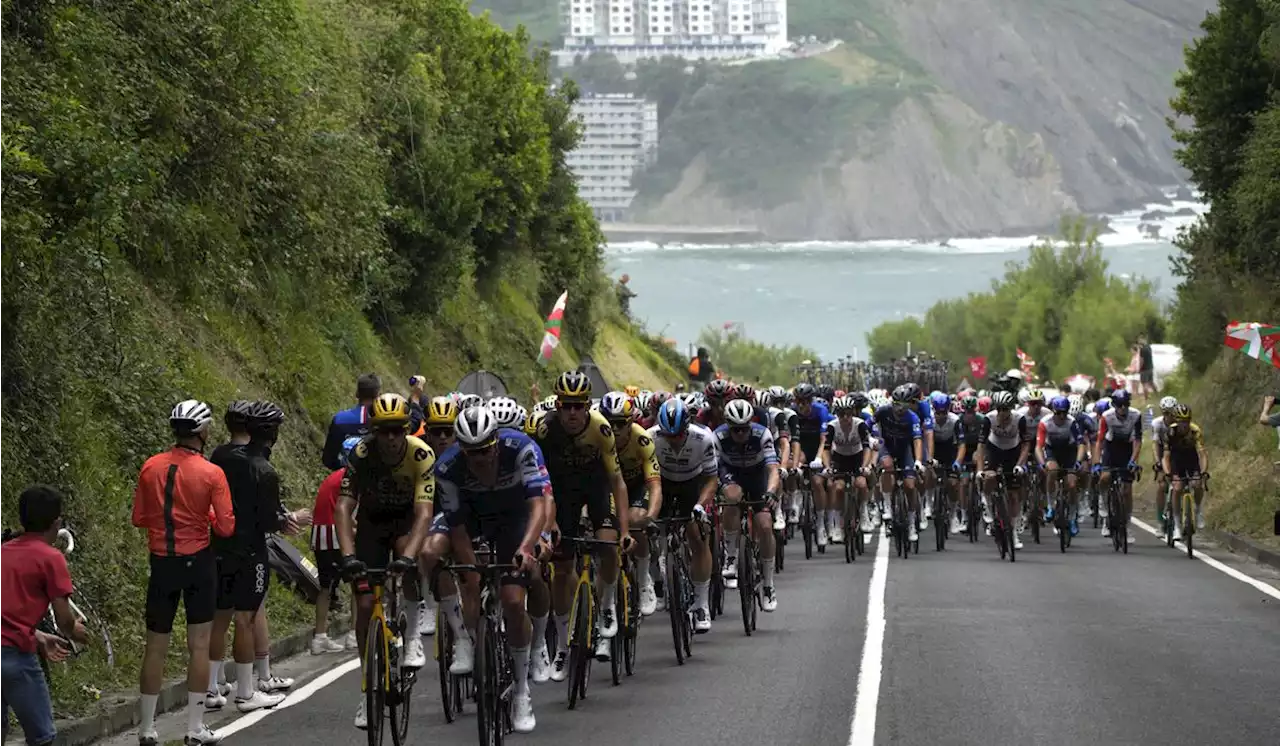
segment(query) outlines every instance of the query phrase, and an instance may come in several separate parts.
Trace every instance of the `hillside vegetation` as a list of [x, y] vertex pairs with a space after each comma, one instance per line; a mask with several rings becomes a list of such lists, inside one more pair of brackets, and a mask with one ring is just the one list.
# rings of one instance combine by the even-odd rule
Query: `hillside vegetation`
[[[75, 582], [98, 605], [116, 640], [117, 667], [107, 671], [99, 648], [56, 671], [53, 683], [59, 714], [75, 712], [94, 697], [80, 685], [132, 687], [137, 671], [147, 559], [143, 536], [128, 524], [134, 479], [144, 458], [168, 446], [167, 414], [177, 400], [198, 396], [219, 411], [233, 398], [271, 398], [289, 413], [274, 455], [290, 506], [309, 506], [322, 476], [319, 450], [330, 415], [351, 403], [356, 375], [375, 370], [393, 391], [413, 372], [425, 375], [430, 393], [448, 391], [470, 369], [496, 370], [518, 396], [591, 352], [615, 383], [670, 384], [677, 373], [623, 321], [601, 272], [599, 231], [563, 163], [579, 134], [568, 116], [574, 88], [549, 89], [545, 60], [526, 54], [526, 39], [471, 16], [460, 0], [260, 0], [250, 3], [139, 0], [3, 4], [3, 361], [4, 521], [16, 526], [16, 496], [31, 481], [65, 488], [80, 547], [71, 562]], [[570, 292], [563, 343], [547, 370], [535, 366], [543, 316], [565, 288]], [[277, 630], [291, 631], [305, 610], [279, 592], [270, 607]]]
[[[635, 80], [595, 75], [617, 61], [573, 66], [566, 74], [592, 90], [633, 92], [660, 100], [659, 158], [641, 179], [638, 218], [666, 224], [750, 224], [777, 238], [947, 237], [963, 234], [1052, 230], [1064, 212], [1100, 213], [1165, 199], [1159, 190], [1186, 178], [1173, 157], [1175, 143], [1164, 122], [1183, 45], [1193, 39], [1211, 0], [1156, 2], [1049, 0], [926, 0], [922, 2], [794, 0], [788, 6], [790, 39], [843, 40], [837, 48], [799, 59], [730, 66], [697, 64], [684, 82], [675, 78], [689, 63], [673, 60], [655, 85], [655, 64], [637, 66]], [[558, 0], [481, 0], [472, 7], [491, 10], [500, 22], [545, 29]]]

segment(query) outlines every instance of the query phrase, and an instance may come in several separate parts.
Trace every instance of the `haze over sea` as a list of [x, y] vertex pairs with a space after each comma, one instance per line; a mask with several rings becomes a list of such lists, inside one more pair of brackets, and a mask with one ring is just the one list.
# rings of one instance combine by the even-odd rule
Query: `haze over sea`
[[[677, 340], [682, 352], [706, 326], [738, 321], [748, 336], [770, 344], [810, 346], [826, 361], [852, 354], [866, 359], [866, 333], [882, 322], [923, 315], [936, 301], [988, 290], [992, 280], [1003, 276], [1008, 261], [1025, 261], [1035, 237], [953, 239], [945, 245], [902, 240], [721, 245], [658, 244], [646, 242], [609, 244], [606, 251], [607, 268], [613, 278], [627, 272], [637, 297], [632, 300], [631, 313], [652, 332]], [[1153, 282], [1160, 300], [1171, 301], [1176, 286], [1169, 260], [1177, 250], [1170, 241], [1181, 227], [1193, 223], [1195, 216], [1180, 216], [1159, 220], [1161, 240], [1148, 238], [1139, 229], [1140, 215], [1155, 210], [1171, 213], [1188, 206], [1201, 215], [1208, 207], [1197, 202], [1174, 200], [1172, 204], [1157, 204], [1107, 217], [1114, 232], [1099, 237], [1111, 273], [1127, 279], [1142, 277]]]

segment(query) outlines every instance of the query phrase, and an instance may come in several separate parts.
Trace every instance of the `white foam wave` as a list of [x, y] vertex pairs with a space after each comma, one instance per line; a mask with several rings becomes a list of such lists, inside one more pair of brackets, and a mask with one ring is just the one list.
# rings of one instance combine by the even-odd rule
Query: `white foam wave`
[[[715, 251], [786, 253], [903, 253], [961, 255], [1002, 254], [1020, 252], [1037, 241], [1039, 237], [1029, 235], [1018, 237], [1000, 237], [958, 238], [945, 241], [918, 241], [895, 239], [860, 241], [801, 241], [778, 243], [761, 242], [755, 243], [692, 243], [641, 241], [609, 243], [605, 251], [621, 262], [638, 261], [638, 257], [628, 255], [658, 252]], [[1099, 236], [1102, 246], [1160, 245], [1169, 243], [1183, 227], [1190, 225], [1208, 210], [1208, 205], [1198, 201], [1172, 199], [1177, 192], [1170, 188], [1166, 192], [1172, 203], [1150, 203], [1141, 208], [1107, 216], [1112, 232]], [[1142, 221], [1142, 215], [1157, 211], [1168, 216]], [[1154, 235], [1141, 226], [1145, 223], [1160, 228]], [[1174, 215], [1181, 210], [1191, 210], [1191, 215]], [[1194, 191], [1193, 196], [1199, 198], [1200, 194]]]

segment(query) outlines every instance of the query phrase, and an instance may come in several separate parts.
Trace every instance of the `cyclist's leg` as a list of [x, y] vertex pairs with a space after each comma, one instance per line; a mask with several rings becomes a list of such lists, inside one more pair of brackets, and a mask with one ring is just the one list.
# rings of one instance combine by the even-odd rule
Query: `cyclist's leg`
[[656, 595], [650, 566], [651, 548], [648, 534], [643, 526], [647, 522], [650, 505], [649, 484], [644, 482], [636, 482], [628, 485], [629, 511], [629, 525], [634, 543], [632, 564], [642, 613], [648, 616], [656, 611]]
[[735, 472], [721, 465], [719, 475], [721, 490], [721, 500], [732, 504], [721, 507], [721, 524], [725, 545], [722, 575], [729, 583], [728, 587], [732, 588], [738, 575], [737, 561], [741, 540], [741, 510], [737, 505], [743, 498], [743, 488], [736, 480]]
[[892, 519], [892, 502], [891, 497], [895, 484], [894, 459], [882, 442], [879, 454], [879, 462], [881, 473], [879, 482], [880, 496], [883, 501], [883, 517], [886, 521]]
[[[596, 554], [598, 564], [595, 582], [597, 595], [600, 601], [600, 607], [597, 619], [603, 632], [602, 637], [612, 638], [617, 632], [617, 621], [615, 617], [616, 596], [620, 566], [618, 551], [601, 551]], [[595, 537], [600, 540], [616, 542], [619, 538], [615, 501], [611, 493], [596, 493], [588, 503], [589, 518], [595, 529]]]
[[551, 559], [554, 571], [551, 587], [551, 607], [557, 627], [557, 649], [554, 664], [553, 680], [563, 681], [568, 673], [569, 618], [577, 579], [575, 568], [576, 546], [569, 542], [581, 534], [581, 514], [584, 503], [575, 496], [557, 492], [555, 496], [557, 529], [561, 537], [560, 543], [555, 549]]

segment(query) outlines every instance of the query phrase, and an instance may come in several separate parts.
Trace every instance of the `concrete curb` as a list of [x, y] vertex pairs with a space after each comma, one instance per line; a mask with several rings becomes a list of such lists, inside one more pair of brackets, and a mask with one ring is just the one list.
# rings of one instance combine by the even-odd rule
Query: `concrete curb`
[[1234, 553], [1245, 555], [1262, 564], [1268, 565], [1273, 568], [1280, 569], [1280, 551], [1265, 547], [1251, 539], [1234, 534], [1215, 530], [1210, 530], [1206, 532], [1216, 541], [1220, 543]]
[[[116, 702], [103, 706], [100, 712], [78, 718], [59, 721], [55, 724], [58, 731], [53, 746], [84, 746], [102, 738], [110, 737], [136, 726], [140, 720], [139, 695], [136, 691], [122, 696], [118, 694], [108, 695]], [[302, 630], [273, 642], [270, 649], [272, 660], [282, 660], [307, 652], [314, 629], [309, 626]], [[157, 707], [157, 716], [186, 707], [187, 697], [185, 678], [167, 682], [162, 686]], [[340, 634], [345, 634], [349, 625], [346, 618], [331, 619], [330, 625], [331, 631]], [[227, 681], [235, 681], [234, 665], [227, 668]]]

